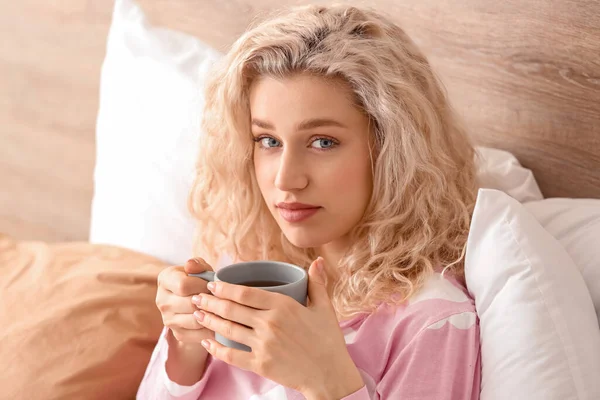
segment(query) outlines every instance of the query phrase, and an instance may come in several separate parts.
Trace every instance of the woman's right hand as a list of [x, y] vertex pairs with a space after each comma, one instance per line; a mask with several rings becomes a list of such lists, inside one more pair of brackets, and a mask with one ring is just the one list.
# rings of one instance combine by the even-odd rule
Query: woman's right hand
[[192, 302], [192, 296], [202, 293], [210, 293], [207, 288], [207, 281], [197, 277], [191, 277], [187, 274], [212, 271], [212, 267], [201, 258], [192, 258], [183, 266], [172, 266], [165, 269], [158, 275], [158, 286], [156, 298], [156, 304], [161, 314], [164, 325], [171, 330], [173, 336], [179, 343], [202, 349], [201, 340], [208, 338], [214, 339], [214, 332], [204, 327], [198, 323], [193, 315], [197, 308]]

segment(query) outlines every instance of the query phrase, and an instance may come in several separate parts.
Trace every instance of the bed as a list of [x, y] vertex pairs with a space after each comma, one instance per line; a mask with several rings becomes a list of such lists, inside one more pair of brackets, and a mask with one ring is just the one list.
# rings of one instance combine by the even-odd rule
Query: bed
[[[0, 4], [0, 23], [10, 38], [0, 50], [0, 201], [0, 267], [37, 265], [32, 279], [52, 279], [50, 275], [77, 262], [98, 273], [84, 283], [111, 282], [109, 294], [131, 289], [151, 300], [156, 276], [166, 262], [143, 253], [129, 253], [107, 246], [100, 250], [89, 242], [90, 224], [97, 150], [95, 135], [99, 101], [100, 76], [114, 2], [73, 1], [44, 3], [27, 0]], [[384, 11], [399, 23], [424, 51], [446, 85], [453, 104], [464, 119], [473, 140], [480, 145], [506, 150], [515, 155], [524, 168], [531, 169], [544, 197], [600, 199], [600, 2], [593, 0], [508, 0], [503, 2], [474, 0], [458, 2], [428, 0], [416, 1], [375, 0], [343, 2], [367, 5]], [[309, 3], [305, 1], [248, 0], [141, 0], [137, 1], [151, 24], [190, 34], [223, 53], [254, 18], [279, 6]], [[143, 338], [133, 335], [122, 342], [142, 340], [145, 351], [138, 348], [118, 355], [125, 358], [147, 353], [161, 327], [155, 310], [148, 309], [135, 322], [151, 327]], [[117, 307], [123, 304], [132, 316], [140, 301], [125, 296], [110, 303]], [[125, 394], [141, 375], [135, 371], [121, 390], [109, 393], [116, 398]], [[148, 359], [144, 357], [138, 364], [124, 365], [107, 364], [116, 371], [139, 369]], [[136, 265], [136, 276], [125, 276], [122, 271]], [[52, 270], [43, 268], [52, 259], [61, 261]], [[88, 377], [95, 371], [83, 371], [78, 379]], [[96, 398], [107, 398], [108, 393], [98, 393]], [[48, 320], [48, 328], [58, 320]]]

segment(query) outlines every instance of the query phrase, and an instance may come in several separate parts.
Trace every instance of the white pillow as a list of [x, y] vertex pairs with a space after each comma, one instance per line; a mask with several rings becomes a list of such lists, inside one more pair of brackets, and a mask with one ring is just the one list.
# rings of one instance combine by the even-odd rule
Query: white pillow
[[579, 269], [585, 281], [592, 298], [598, 318], [600, 322], [600, 199], [576, 199], [556, 198], [526, 203], [525, 208], [533, 214], [545, 229], [555, 237], [567, 251]]
[[466, 279], [469, 290], [474, 298], [480, 320], [482, 361], [482, 400], [502, 399], [555, 400], [577, 399], [582, 400], [600, 400], [600, 333], [591, 298], [581, 275], [571, 259], [563, 248], [518, 201], [499, 191], [483, 189], [479, 193], [469, 234], [466, 256]]
[[[99, 113], [97, 124], [97, 148], [95, 174], [95, 190], [92, 207], [90, 238], [91, 243], [105, 243], [125, 247], [151, 255], [171, 264], [181, 263], [191, 255], [194, 222], [187, 209], [187, 197], [192, 181], [203, 100], [204, 80], [211, 66], [221, 58], [220, 54], [193, 37], [182, 33], [153, 27], [149, 25], [141, 9], [131, 0], [116, 0], [106, 56], [102, 69]], [[481, 156], [478, 160], [480, 171], [478, 175], [481, 186], [502, 189], [521, 201], [543, 199], [530, 170], [520, 166], [516, 158], [509, 153], [491, 149], [479, 148]]]
[[150, 26], [140, 8], [132, 0], [116, 0], [108, 39], [106, 56], [102, 68], [99, 110], [96, 135], [97, 147], [90, 238], [90, 242], [113, 244], [145, 253], [174, 264], [182, 263], [191, 255], [194, 226], [194, 222], [187, 208], [187, 197], [192, 181], [200, 131], [201, 110], [204, 104], [203, 91], [204, 79], [209, 69], [220, 57], [218, 53], [189, 35]]
[[477, 147], [476, 150], [478, 154], [477, 161], [477, 176], [480, 188], [487, 188], [500, 190], [508, 194], [520, 202], [534, 201], [543, 199], [543, 196], [531, 170], [523, 168], [515, 156], [509, 152], [497, 149], [482, 147]]

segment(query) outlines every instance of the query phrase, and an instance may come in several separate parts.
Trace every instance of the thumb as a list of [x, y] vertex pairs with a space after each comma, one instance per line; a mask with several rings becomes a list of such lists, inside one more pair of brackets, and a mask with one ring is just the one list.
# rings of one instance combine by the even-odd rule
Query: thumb
[[308, 295], [311, 304], [318, 307], [325, 304], [329, 304], [330, 302], [329, 296], [327, 290], [327, 276], [324, 269], [324, 261], [322, 257], [318, 257], [310, 266], [308, 272], [309, 279], [308, 280]]
[[186, 274], [199, 273], [206, 271], [212, 271], [211, 266], [203, 259], [199, 257], [195, 257], [197, 258], [192, 258], [188, 260], [184, 266], [184, 270]]

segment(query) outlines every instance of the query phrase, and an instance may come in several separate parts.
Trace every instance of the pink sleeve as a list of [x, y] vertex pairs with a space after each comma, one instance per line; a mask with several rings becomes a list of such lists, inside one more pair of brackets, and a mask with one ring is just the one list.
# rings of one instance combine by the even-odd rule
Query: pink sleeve
[[402, 349], [392, 349], [389, 362], [377, 387], [378, 394], [384, 399], [423, 400], [427, 399], [446, 400], [479, 400], [480, 382], [480, 348], [478, 319], [473, 311], [456, 314], [430, 325], [421, 331]]
[[369, 395], [366, 385], [362, 387], [362, 388], [355, 392], [341, 399], [342, 400], [372, 400]]
[[[201, 393], [208, 379], [208, 370], [210, 365], [207, 364], [204, 378], [192, 386], [183, 386], [171, 381], [167, 375], [165, 366], [168, 355], [167, 328], [164, 329], [154, 350], [146, 371], [137, 393], [136, 399], [141, 400], [197, 400]], [[210, 356], [206, 363], [210, 363], [211, 359]]]

